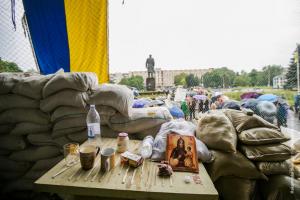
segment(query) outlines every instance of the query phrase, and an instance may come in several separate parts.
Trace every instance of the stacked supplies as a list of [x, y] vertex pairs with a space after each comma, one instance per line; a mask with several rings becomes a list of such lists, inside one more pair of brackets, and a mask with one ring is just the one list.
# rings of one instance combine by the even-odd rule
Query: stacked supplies
[[236, 130], [229, 118], [221, 111], [218, 110], [202, 115], [198, 122], [198, 125], [196, 133], [197, 138], [204, 142], [212, 152], [214, 157], [214, 161], [205, 165], [208, 173], [215, 185], [220, 195], [224, 199], [250, 199], [252, 198], [255, 185], [257, 179], [266, 179], [266, 176], [256, 168], [255, 164], [246, 158], [237, 148], [237, 143], [238, 143]]
[[[1, 163], [0, 172], [0, 182], [5, 183], [1, 189], [1, 194], [16, 190], [23, 190], [32, 189], [34, 180], [38, 177], [38, 173], [28, 174], [36, 163], [41, 160], [53, 158], [61, 155], [59, 148], [52, 143], [46, 143], [40, 144], [32, 142], [32, 137], [46, 135], [50, 137], [51, 131], [50, 115], [40, 110], [40, 102], [42, 99], [42, 90], [44, 86], [54, 75], [44, 76], [36, 74], [21, 73], [11, 74], [4, 73], [0, 75], [1, 94], [0, 99], [0, 149], [1, 155], [0, 159]], [[43, 169], [49, 169], [50, 165]]]

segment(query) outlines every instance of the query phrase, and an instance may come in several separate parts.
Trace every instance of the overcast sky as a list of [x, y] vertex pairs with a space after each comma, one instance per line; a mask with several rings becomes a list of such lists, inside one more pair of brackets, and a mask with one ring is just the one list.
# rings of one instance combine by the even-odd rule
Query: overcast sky
[[[156, 67], [166, 69], [202, 68], [226, 66], [237, 71], [244, 70], [248, 71], [253, 68], [259, 69], [268, 64], [278, 64], [287, 66], [297, 43], [300, 43], [300, 0], [294, 0], [173, 0], [125, 0], [124, 6], [121, 0], [109, 0], [109, 36], [110, 72], [124, 72], [136, 70], [145, 70], [145, 62], [148, 55], [152, 54], [156, 62]], [[19, 18], [17, 32], [13, 32], [10, 17], [10, 0], [0, 0], [0, 57], [17, 62], [20, 66], [26, 69], [34, 67], [34, 63], [28, 42], [24, 36]], [[17, 0], [17, 17], [22, 17], [22, 8], [21, 0]]]

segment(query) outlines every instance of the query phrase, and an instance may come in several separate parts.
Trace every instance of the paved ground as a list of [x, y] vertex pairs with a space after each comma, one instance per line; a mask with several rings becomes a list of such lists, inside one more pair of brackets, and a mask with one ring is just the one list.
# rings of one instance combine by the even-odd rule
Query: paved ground
[[289, 113], [287, 121], [288, 128], [290, 128], [295, 130], [300, 131], [300, 120], [299, 120], [297, 115], [292, 111], [289, 111]]

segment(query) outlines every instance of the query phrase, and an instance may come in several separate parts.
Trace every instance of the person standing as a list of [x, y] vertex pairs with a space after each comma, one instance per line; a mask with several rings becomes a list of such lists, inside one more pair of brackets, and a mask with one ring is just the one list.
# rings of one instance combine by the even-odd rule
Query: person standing
[[203, 112], [203, 107], [204, 103], [203, 105], [203, 100], [200, 99], [199, 102], [198, 106], [199, 105], [198, 111], [199, 113]]
[[185, 118], [186, 121], [189, 114], [189, 109], [187, 104], [186, 101], [182, 101], [181, 106], [181, 110], [183, 111]]
[[203, 113], [207, 112], [209, 109], [209, 99], [207, 98], [204, 103], [204, 106]]
[[191, 120], [195, 119], [195, 115], [196, 101], [195, 99], [191, 97], [191, 100], [189, 108], [190, 112], [189, 110], [190, 114], [190, 120]]

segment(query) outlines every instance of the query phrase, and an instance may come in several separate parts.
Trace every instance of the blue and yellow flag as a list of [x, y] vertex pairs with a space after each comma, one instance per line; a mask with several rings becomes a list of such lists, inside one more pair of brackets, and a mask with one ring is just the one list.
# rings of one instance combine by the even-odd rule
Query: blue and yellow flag
[[61, 68], [68, 72], [95, 72], [98, 76], [100, 83], [108, 82], [108, 45], [107, 10], [107, 0], [23, 0], [25, 12], [33, 46], [41, 73], [46, 74], [54, 73]]

